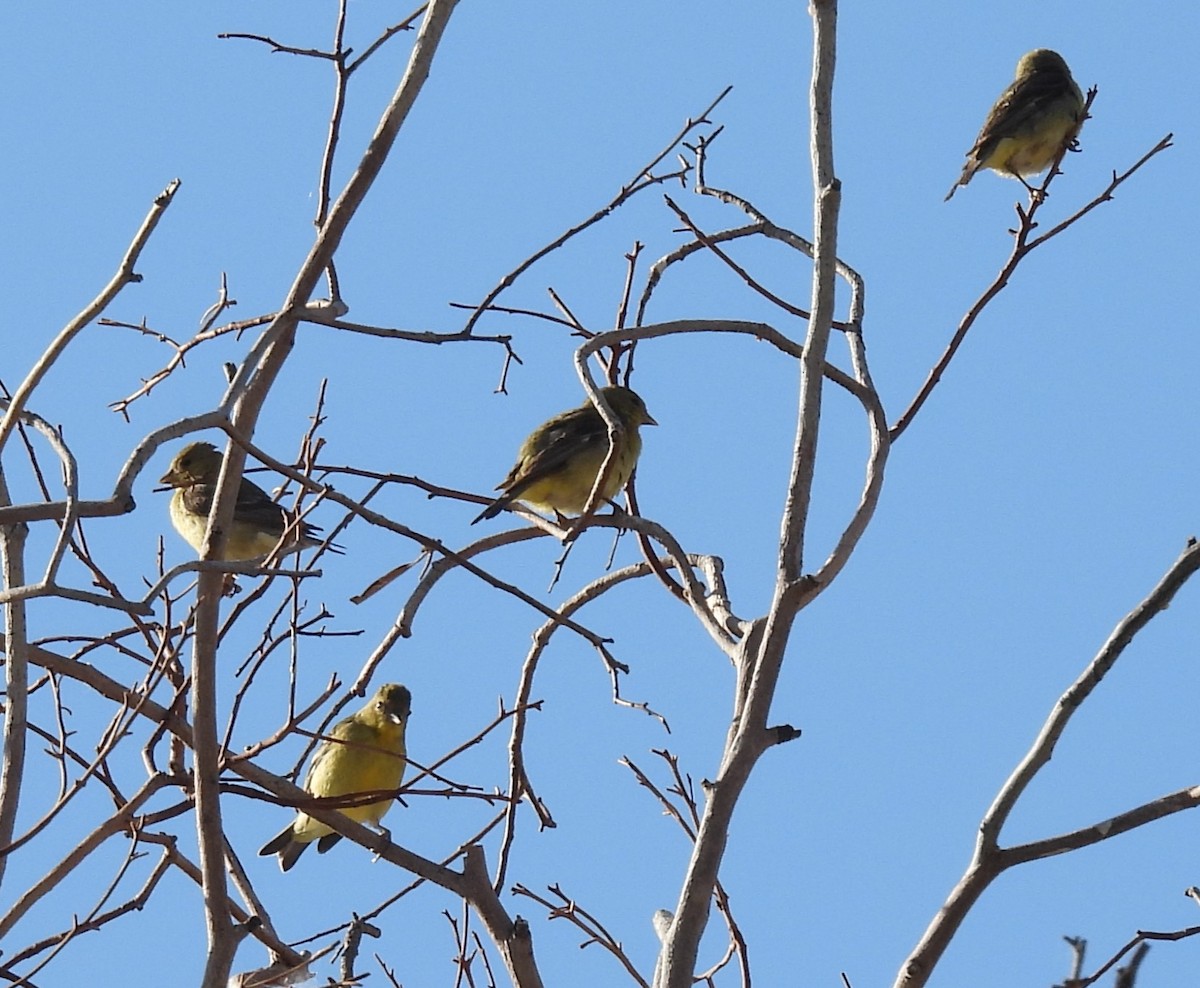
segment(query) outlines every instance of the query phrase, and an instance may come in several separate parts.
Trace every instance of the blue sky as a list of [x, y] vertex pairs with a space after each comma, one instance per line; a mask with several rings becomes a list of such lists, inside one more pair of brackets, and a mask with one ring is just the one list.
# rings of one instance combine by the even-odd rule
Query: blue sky
[[[1196, 532], [1196, 321], [1180, 291], [1194, 280], [1196, 121], [1191, 74], [1200, 15], [1193, 3], [1160, 3], [1153, 18], [1129, 5], [1018, 1], [1001, 9], [967, 4], [841, 5], [835, 103], [836, 168], [844, 189], [839, 254], [867, 279], [865, 335], [874, 379], [894, 421], [1007, 253], [1019, 186], [986, 173], [943, 204], [984, 114], [1027, 49], [1052, 46], [1066, 57], [1080, 86], [1100, 86], [1092, 117], [1041, 215], [1047, 226], [1088, 200], [1171, 130], [1177, 142], [1069, 233], [1035, 252], [980, 320], [927, 406], [893, 450], [878, 514], [845, 573], [798, 621], [773, 713], [805, 734], [763, 758], [735, 819], [723, 877], [748, 940], [756, 984], [886, 986], [968, 861], [978, 821], [1060, 694]], [[274, 310], [308, 248], [332, 85], [329, 67], [216, 34], [257, 32], [303, 48], [329, 45], [335, 5], [273, 2], [184, 5], [43, 2], [0, 11], [9, 52], [0, 69], [8, 134], [2, 381], [12, 389], [55, 333], [109, 278], [154, 196], [175, 176], [184, 184], [137, 268], [145, 281], [127, 289], [105, 315], [187, 339], [227, 274], [238, 320]], [[728, 84], [707, 176], [803, 235], [812, 231], [806, 116], [811, 28], [802, 4], [634, 3], [463, 3], [456, 12], [423, 95], [337, 256], [352, 321], [451, 332], [465, 320], [448, 302], [476, 302], [518, 261], [603, 204]], [[648, 976], [654, 960], [650, 913], [674, 904], [688, 845], [616, 760], [625, 755], [664, 778], [650, 749], [668, 746], [697, 781], [714, 773], [731, 704], [730, 666], [659, 587], [627, 586], [583, 614], [633, 669], [624, 690], [665, 713], [673, 731], [609, 702], [606, 674], [585, 644], [562, 635], [544, 661], [530, 743], [531, 770], [560, 827], [539, 835], [528, 816], [509, 877], [539, 891], [554, 881], [607, 924]], [[255, 441], [284, 460], [293, 456], [326, 376], [325, 461], [409, 474], [484, 494], [504, 473], [529, 428], [582, 398], [570, 361], [577, 342], [545, 322], [492, 315], [480, 330], [511, 334], [522, 361], [499, 396], [500, 351], [488, 345], [424, 347], [306, 329], [261, 419]], [[643, 513], [667, 525], [689, 550], [722, 556], [737, 613], [754, 617], [768, 601], [795, 408], [795, 368], [751, 340], [687, 336], [639, 348], [635, 385], [662, 426], [648, 432], [637, 484]], [[1006, 874], [983, 896], [931, 984], [1050, 985], [1068, 974], [1064, 934], [1087, 937], [1096, 963], [1139, 930], [1195, 925], [1195, 816], [1183, 814], [1113, 841]], [[1200, 600], [1189, 586], [1132, 647], [1082, 711], [1010, 822], [1007, 841], [1033, 839], [1098, 821], [1196, 780], [1193, 738]], [[410, 753], [428, 762], [473, 733], [512, 692], [537, 615], [460, 573], [442, 583], [380, 673], [413, 689]], [[124, 330], [90, 326], [36, 394], [31, 407], [66, 430], [90, 496], [104, 495], [131, 449], [151, 430], [217, 404], [223, 361], [241, 358], [254, 337], [210, 343], [123, 420], [107, 409], [168, 359], [165, 347]], [[253, 851], [287, 821], [287, 811], [234, 797], [225, 805], [231, 837], [285, 939], [332, 925], [384, 898], [406, 878], [346, 844], [283, 875]], [[552, 286], [591, 330], [611, 329], [633, 241], [645, 243], [644, 267], [682, 241], [659, 190], [651, 190], [529, 272], [500, 302], [544, 311]], [[175, 876], [142, 913], [68, 947], [37, 984], [153, 984], [196, 981], [204, 958], [199, 891]], [[347, 599], [415, 548], [356, 524], [303, 597], [361, 636], [300, 643], [301, 687], [314, 695], [334, 671], [349, 682], [396, 617], [413, 575], [358, 608]], [[95, 554], [130, 595], [152, 574], [160, 535], [169, 565], [190, 557], [152, 487], [172, 454], [164, 448], [138, 483], [136, 512], [86, 527]], [[823, 419], [810, 563], [823, 558], [857, 498], [866, 440], [858, 409], [831, 392]], [[424, 890], [384, 914], [378, 951], [405, 986], [453, 983], [446, 896]], [[698, 256], [663, 280], [647, 318], [761, 318], [799, 339], [804, 327], [753, 298], [717, 260]], [[615, 964], [528, 900], [506, 900], [530, 921], [547, 984], [621, 984]], [[408, 42], [398, 38], [353, 79], [334, 184], [344, 181], [402, 72]], [[415, 797], [387, 818], [397, 840], [432, 859], [449, 853], [487, 817], [484, 807]], [[394, 518], [459, 547], [482, 535], [470, 506], [395, 487], [377, 501]], [[107, 810], [93, 793], [8, 867], [4, 908]], [[115, 843], [63, 896], [42, 904], [11, 937], [24, 945], [87, 909], [125, 851]], [[807, 306], [810, 266], [778, 245], [753, 244], [734, 252], [772, 290]], [[543, 597], [558, 550], [544, 539], [490, 554], [489, 567]], [[280, 725], [283, 655], [257, 681], [235, 741], [246, 745]], [[30, 607], [33, 635], [102, 634], [116, 618], [41, 600]], [[1200, 944], [1156, 944], [1142, 968], [1146, 984], [1194, 981]], [[596, 530], [575, 550], [553, 602], [601, 573], [610, 541]], [[359, 51], [408, 8], [354, 0], [346, 38]], [[504, 785], [503, 737], [454, 763], [455, 778]], [[741, 225], [740, 213], [675, 186], [666, 191], [708, 231]], [[124, 936], [141, 938], [134, 969], [97, 973], [96, 961]], [[54, 800], [50, 771], [26, 789], [25, 826]], [[107, 715], [68, 690], [83, 745]], [[257, 637], [252, 621], [228, 642], [228, 684]], [[24, 462], [11, 443], [2, 461], [17, 496], [33, 496]], [[116, 655], [95, 661], [114, 677], [139, 675]], [[131, 749], [124, 780], [133, 789], [143, 769]], [[263, 953], [248, 942], [236, 966], [255, 967]], [[301, 748], [262, 759], [285, 772]], [[45, 554], [51, 533], [36, 529], [31, 552]], [[638, 558], [627, 538], [617, 560]]]

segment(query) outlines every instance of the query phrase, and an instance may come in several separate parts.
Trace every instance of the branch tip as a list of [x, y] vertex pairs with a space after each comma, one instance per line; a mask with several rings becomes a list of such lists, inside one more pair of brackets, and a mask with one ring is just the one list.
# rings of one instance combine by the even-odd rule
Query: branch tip
[[783, 744], [798, 739], [802, 734], [801, 730], [788, 724], [783, 724], [768, 729], [768, 733], [771, 745], [776, 745]]

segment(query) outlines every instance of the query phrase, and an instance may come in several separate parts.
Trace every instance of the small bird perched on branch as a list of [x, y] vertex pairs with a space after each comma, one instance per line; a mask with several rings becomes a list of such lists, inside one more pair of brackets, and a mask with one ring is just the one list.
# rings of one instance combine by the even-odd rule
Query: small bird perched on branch
[[[232, 521], [221, 559], [225, 561], [237, 561], [256, 558], [271, 552], [286, 534], [288, 539], [284, 551], [288, 553], [320, 545], [319, 528], [304, 522], [296, 522], [256, 484], [243, 476], [240, 482]], [[169, 505], [170, 517], [177, 532], [199, 552], [202, 547], [209, 514], [214, 501], [217, 483], [224, 457], [211, 443], [194, 441], [178, 453], [159, 482], [174, 490]], [[339, 547], [330, 544], [331, 551], [340, 552]]]
[[991, 109], [973, 146], [967, 154], [967, 161], [959, 178], [944, 198], [949, 201], [959, 186], [966, 186], [980, 169], [989, 168], [1006, 177], [1015, 177], [1033, 192], [1024, 177], [1037, 174], [1046, 169], [1078, 130], [1083, 118], [1084, 98], [1065, 61], [1058, 53], [1048, 49], [1037, 49], [1024, 55], [1018, 62], [1014, 80]]
[[[353, 715], [338, 722], [316, 751], [302, 786], [313, 797], [331, 797], [399, 790], [406, 762], [405, 732], [411, 709], [411, 692], [401, 684], [386, 684], [379, 689], [367, 704]], [[276, 854], [282, 871], [289, 871], [309, 844], [316, 840], [318, 853], [324, 853], [341, 839], [341, 835], [328, 826], [300, 811], [293, 822], [259, 850], [259, 856]], [[354, 821], [373, 826], [386, 833], [380, 822], [395, 800], [391, 794], [367, 805], [339, 807], [338, 811]]]
[[[471, 523], [494, 517], [516, 499], [539, 510], [552, 511], [559, 515], [578, 514], [583, 512], [609, 450], [608, 428], [601, 414], [589, 398], [580, 406], [555, 416], [536, 428], [520, 447], [516, 463], [496, 489], [505, 492], [484, 509]], [[599, 493], [602, 500], [611, 500], [629, 482], [642, 448], [639, 426], [658, 424], [650, 415], [642, 398], [628, 387], [606, 386], [599, 391], [624, 430], [616, 439], [615, 456], [609, 473]]]

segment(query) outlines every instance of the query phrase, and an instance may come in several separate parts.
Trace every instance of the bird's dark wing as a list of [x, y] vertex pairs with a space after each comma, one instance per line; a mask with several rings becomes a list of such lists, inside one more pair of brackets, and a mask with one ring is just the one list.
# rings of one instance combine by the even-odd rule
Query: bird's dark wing
[[[287, 523], [286, 512], [252, 481], [243, 479], [239, 488], [235, 509], [235, 520], [248, 524], [261, 531], [278, 536], [282, 535]], [[215, 496], [216, 484], [196, 483], [183, 489], [183, 504], [190, 513], [206, 516], [210, 513]], [[309, 534], [312, 528], [306, 525], [304, 534]]]
[[1016, 135], [1044, 113], [1046, 107], [1069, 93], [1073, 84], [1068, 74], [1053, 70], [1041, 70], [1014, 81], [995, 104], [984, 123], [971, 154], [981, 161], [986, 160], [1004, 138]]
[[517, 463], [497, 489], [502, 489], [511, 498], [516, 498], [531, 485], [552, 475], [580, 453], [608, 443], [607, 427], [600, 413], [590, 404], [562, 414], [539, 428], [528, 439]]
[[287, 516], [283, 509], [270, 498], [264, 491], [251, 481], [243, 478], [240, 485], [235, 510], [235, 516], [261, 530], [276, 535], [282, 535], [287, 523]]
[[523, 443], [516, 462], [505, 478], [495, 488], [505, 492], [484, 508], [471, 524], [497, 516], [501, 510], [520, 497], [528, 487], [560, 470], [573, 457], [602, 443], [606, 446], [608, 441], [607, 428], [600, 413], [590, 403], [561, 414], [538, 427]]

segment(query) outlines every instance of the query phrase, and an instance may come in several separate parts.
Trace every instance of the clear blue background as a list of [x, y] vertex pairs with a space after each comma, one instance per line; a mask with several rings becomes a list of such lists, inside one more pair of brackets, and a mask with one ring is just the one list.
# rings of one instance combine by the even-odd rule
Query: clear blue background
[[[1006, 258], [1019, 186], [987, 174], [942, 203], [986, 111], [1028, 48], [1059, 49], [1082, 87], [1101, 87], [1091, 119], [1040, 217], [1047, 226], [1091, 198], [1170, 130], [1177, 143], [1068, 234], [1037, 251], [983, 316], [928, 405], [893, 451], [879, 512], [848, 569], [797, 623], [773, 715], [804, 737], [764, 756], [735, 818], [722, 877], [749, 942], [756, 984], [886, 986], [967, 863], [979, 819], [1060, 694], [1196, 532], [1195, 239], [1197, 6], [1020, 1], [1002, 7], [940, 2], [842, 5], [835, 99], [836, 165], [844, 189], [839, 253], [867, 279], [866, 337], [873, 373], [891, 420], [906, 406], [967, 308]], [[145, 282], [127, 289], [105, 315], [187, 339], [227, 272], [238, 320], [276, 308], [311, 241], [317, 177], [332, 92], [330, 66], [215, 35], [238, 30], [323, 49], [333, 36], [333, 3], [36, 3], [3, 8], [6, 224], [0, 377], [12, 389], [56, 332], [109, 278], [154, 196], [176, 175], [184, 185], [137, 267]], [[782, 226], [812, 231], [806, 104], [812, 28], [800, 3], [465, 3], [454, 16], [424, 93], [337, 257], [351, 320], [409, 329], [455, 331], [465, 320], [448, 302], [476, 302], [517, 262], [604, 203], [728, 83], [708, 181], [743, 194]], [[653, 968], [652, 910], [674, 906], [688, 843], [617, 761], [624, 754], [667, 783], [650, 749], [668, 746], [697, 781], [715, 773], [731, 702], [732, 670], [678, 605], [647, 580], [581, 614], [632, 668], [624, 693], [665, 713], [673, 730], [609, 702], [607, 676], [587, 645], [563, 633], [543, 660], [527, 754], [534, 783], [560, 826], [538, 835], [528, 813], [508, 877], [540, 892], [553, 881], [606, 923], [647, 977]], [[522, 361], [499, 396], [500, 350], [482, 343], [429, 348], [304, 328], [255, 438], [281, 459], [293, 456], [323, 376], [329, 379], [324, 458], [486, 493], [532, 424], [581, 400], [569, 359], [577, 342], [545, 322], [492, 315], [480, 331], [512, 333]], [[750, 339], [687, 337], [642, 345], [635, 382], [662, 428], [648, 431], [638, 486], [643, 513], [669, 526], [689, 550], [723, 557], [737, 613], [757, 616], [768, 599], [795, 409], [796, 368]], [[1110, 842], [1006, 874], [982, 898], [930, 983], [940, 986], [1049, 985], [1069, 973], [1063, 934], [1088, 937], [1097, 963], [1139, 930], [1195, 925], [1197, 820], [1186, 813]], [[1192, 586], [1135, 643], [1082, 711], [1008, 826], [1006, 844], [1081, 827], [1197, 781], [1194, 734], [1200, 599]], [[410, 754], [426, 763], [471, 735], [512, 692], [537, 615], [459, 573], [439, 586], [379, 674], [413, 688]], [[56, 366], [31, 407], [63, 428], [82, 465], [84, 494], [103, 497], [133, 446], [151, 429], [214, 406], [223, 389], [221, 362], [241, 358], [254, 336], [206, 345], [124, 421], [106, 408], [166, 362], [168, 348], [128, 331], [91, 326]], [[284, 875], [253, 851], [287, 821], [287, 811], [234, 797], [225, 806], [230, 835], [285, 940], [333, 925], [401, 888], [408, 878], [347, 844]], [[69, 945], [39, 985], [196, 983], [205, 954], [199, 889], [173, 874], [144, 911]], [[641, 270], [682, 240], [656, 189], [527, 274], [501, 303], [548, 310], [551, 285], [591, 330], [611, 329], [633, 241], [646, 244]], [[356, 608], [347, 599], [415, 548], [358, 524], [302, 596], [363, 636], [301, 642], [301, 688], [312, 696], [334, 671], [348, 682], [394, 619], [414, 576]], [[137, 484], [138, 511], [86, 527], [96, 557], [130, 595], [153, 573], [160, 534], [169, 565], [189, 557], [152, 488], [173, 452], [165, 448]], [[424, 888], [383, 915], [375, 950], [407, 986], [453, 983], [447, 895]], [[810, 566], [821, 561], [857, 499], [866, 434], [857, 407], [831, 390], [823, 422]], [[666, 277], [647, 318], [761, 318], [800, 338], [804, 326], [766, 307], [714, 258], [698, 256]], [[622, 984], [616, 964], [527, 899], [505, 900], [530, 921], [547, 984]], [[402, 71], [409, 41], [398, 38], [353, 78], [334, 184], [344, 182]], [[397, 841], [439, 860], [488, 818], [482, 805], [414, 797], [387, 818]], [[6, 953], [86, 912], [126, 850], [116, 840], [13, 932]], [[111, 810], [93, 786], [43, 838], [9, 863], [5, 906]], [[460, 546], [481, 535], [470, 506], [395, 487], [377, 500], [395, 519]], [[744, 244], [732, 252], [776, 293], [807, 306], [810, 265], [778, 244]], [[257, 681], [233, 741], [246, 745], [282, 723], [283, 653]], [[486, 557], [496, 573], [542, 595], [558, 548], [546, 539]], [[43, 600], [30, 606], [33, 635], [104, 634], [117, 618]], [[1144, 984], [1194, 983], [1200, 943], [1156, 944], [1142, 968]], [[503, 734], [450, 767], [455, 779], [505, 786]], [[596, 530], [575, 550], [553, 602], [601, 573], [609, 537]], [[346, 39], [359, 52], [407, 7], [355, 0]], [[666, 190], [709, 231], [741, 225], [742, 214], [676, 187]], [[58, 782], [37, 752], [19, 831], [52, 804]], [[256, 637], [251, 621], [224, 646], [224, 702]], [[90, 744], [107, 713], [67, 686], [80, 745]], [[35, 497], [14, 443], [3, 461], [17, 498]], [[142, 777], [135, 742], [121, 761], [129, 792]], [[117, 678], [139, 675], [114, 653], [92, 659]], [[39, 572], [52, 532], [37, 528], [29, 570]], [[247, 941], [235, 969], [260, 965], [263, 951]], [[724, 950], [714, 918], [701, 963]], [[300, 745], [262, 759], [282, 773]], [[117, 891], [130, 896], [153, 853]], [[45, 692], [33, 712], [48, 726]]]

